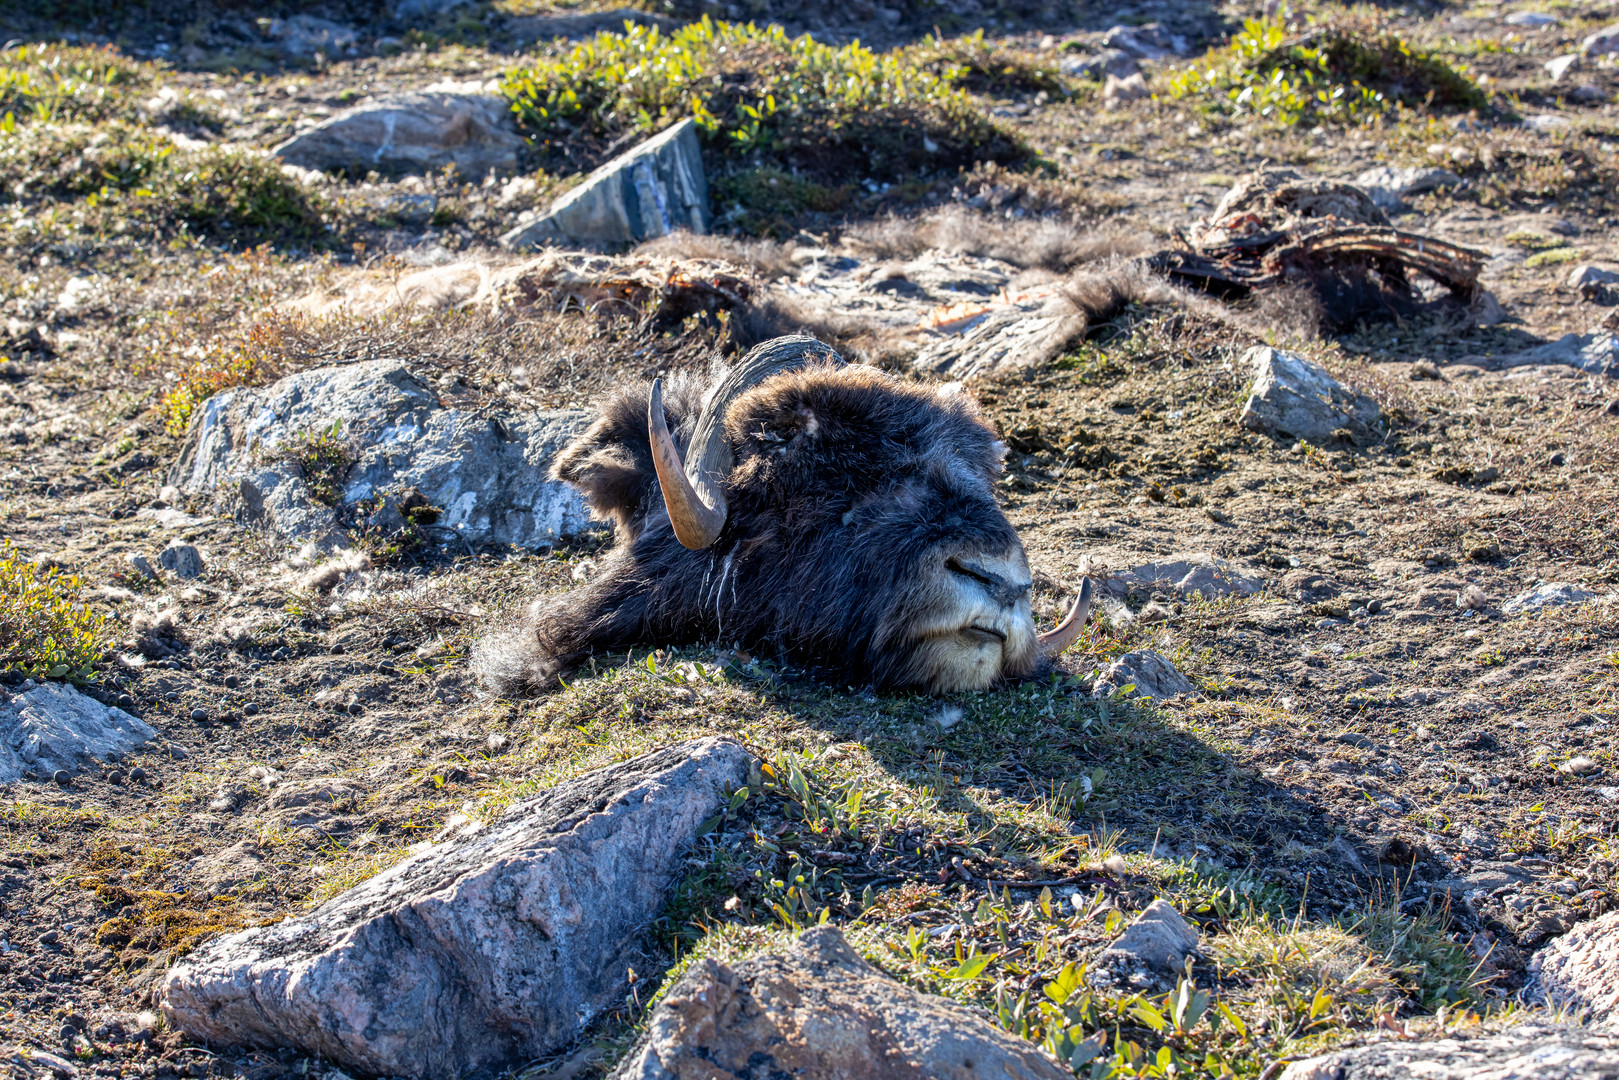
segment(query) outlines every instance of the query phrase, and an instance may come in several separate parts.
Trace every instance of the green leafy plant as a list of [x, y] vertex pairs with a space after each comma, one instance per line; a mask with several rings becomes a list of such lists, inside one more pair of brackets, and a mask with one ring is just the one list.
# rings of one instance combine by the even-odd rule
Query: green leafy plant
[[1363, 121], [1396, 108], [1479, 109], [1487, 105], [1487, 97], [1468, 76], [1432, 54], [1421, 52], [1394, 34], [1343, 23], [1320, 24], [1300, 34], [1293, 33], [1283, 19], [1248, 19], [1229, 45], [1166, 80], [1167, 94], [1172, 99], [1205, 99], [1214, 110], [1237, 115], [1253, 115], [1288, 125]]
[[762, 158], [821, 183], [895, 178], [905, 173], [953, 168], [981, 159], [1014, 160], [1027, 153], [1013, 136], [986, 118], [957, 84], [966, 70], [946, 63], [936, 72], [903, 51], [877, 54], [857, 43], [835, 48], [806, 36], [791, 38], [780, 28], [716, 22], [706, 18], [667, 36], [657, 29], [631, 25], [621, 33], [603, 33], [559, 55], [508, 71], [501, 85], [523, 124], [538, 141], [568, 138], [579, 131], [599, 136], [655, 131], [682, 117], [693, 116], [707, 146], [735, 163], [764, 164]]
[[0, 550], [0, 669], [22, 671], [33, 677], [87, 681], [92, 677], [94, 664], [104, 652], [104, 618], [74, 597], [83, 584], [77, 576], [64, 574], [53, 568], [41, 568], [25, 559], [8, 540]]
[[329, 427], [305, 432], [290, 438], [266, 456], [270, 460], [291, 462], [297, 466], [313, 500], [323, 505], [336, 506], [342, 499], [344, 478], [357, 459], [351, 442], [343, 436], [341, 421], [334, 420]]

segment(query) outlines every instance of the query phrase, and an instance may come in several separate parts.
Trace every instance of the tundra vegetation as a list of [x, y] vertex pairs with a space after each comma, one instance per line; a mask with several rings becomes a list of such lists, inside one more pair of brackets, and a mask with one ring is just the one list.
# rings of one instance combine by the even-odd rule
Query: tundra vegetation
[[[53, 679], [139, 714], [161, 738], [129, 759], [0, 789], [0, 1035], [19, 1062], [50, 1052], [97, 1076], [330, 1076], [302, 1051], [202, 1047], [150, 1017], [150, 990], [173, 961], [212, 936], [307, 910], [397, 863], [419, 844], [591, 769], [687, 738], [734, 734], [763, 764], [692, 851], [621, 1004], [554, 1059], [521, 1064], [524, 1077], [608, 1075], [666, 988], [695, 959], [745, 957], [826, 921], [896, 979], [977, 1007], [1086, 1077], [1277, 1077], [1279, 1063], [1374, 1034], [1465, 1033], [1510, 1022], [1535, 948], [1619, 903], [1613, 754], [1619, 692], [1619, 371], [1570, 361], [1619, 329], [1619, 285], [1570, 270], [1619, 266], [1619, 80], [1613, 58], [1580, 54], [1612, 14], [1577, 5], [1358, 7], [1055, 3], [639, 4], [644, 21], [551, 40], [598, 4], [552, 9], [531, 0], [401, 6], [350, 0], [1, 3], [0, 202], [0, 693]], [[724, 640], [581, 651], [555, 687], [489, 696], [470, 668], [476, 646], [532, 602], [599, 588], [616, 566], [606, 529], [527, 551], [473, 544], [424, 503], [386, 531], [353, 514], [347, 555], [327, 559], [168, 483], [186, 435], [211, 396], [325, 366], [394, 359], [475, 418], [593, 406], [620, 386], [692, 380], [777, 333], [809, 331], [855, 360], [934, 384], [902, 301], [921, 295], [949, 315], [1047, 288], [1096, 313], [1079, 334], [1015, 377], [972, 376], [963, 387], [1009, 450], [990, 491], [1030, 558], [1032, 623], [1053, 627], [1087, 575], [1099, 598], [1082, 635], [1038, 678], [941, 694], [878, 688]], [[1098, 273], [1119, 283], [1265, 163], [1336, 180], [1387, 167], [1397, 228], [1481, 249], [1497, 313], [1445, 303], [1327, 334], [1307, 289], [1277, 289], [1234, 303], [1122, 287], [1092, 305]], [[699, 126], [716, 234], [656, 240], [613, 263], [731, 274], [755, 299], [698, 309], [620, 278], [528, 305], [316, 307], [288, 302], [469, 259], [515, 263], [497, 240], [642, 136], [690, 115]], [[501, 95], [524, 144], [515, 175], [283, 169], [270, 149], [368, 97], [445, 84]], [[1307, 442], [1242, 428], [1248, 347], [1292, 349], [1381, 406], [1374, 438]], [[1100, 952], [1156, 897], [1197, 926], [1204, 953], [1189, 969], [1134, 983], [1101, 978]], [[279, 448], [324, 502], [343, 499], [354, 434], [321, 426]], [[1108, 664], [1150, 648], [1192, 680], [1195, 693], [1163, 701], [1093, 690]], [[1209, 556], [1263, 584], [1254, 594], [1188, 592], [1147, 570]], [[1511, 612], [1505, 602], [1543, 583], [1577, 585], [1584, 600]], [[354, 31], [353, 44], [294, 46], [295, 16]], [[201, 549], [203, 574], [182, 580], [158, 563], [171, 542]], [[845, 267], [861, 284], [812, 304], [823, 267]], [[312, 810], [279, 794], [318, 781], [331, 796]]]

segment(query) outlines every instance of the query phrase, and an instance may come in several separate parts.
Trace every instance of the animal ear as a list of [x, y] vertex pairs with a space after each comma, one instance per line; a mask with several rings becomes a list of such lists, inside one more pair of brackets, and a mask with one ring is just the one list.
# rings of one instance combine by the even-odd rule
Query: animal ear
[[[552, 477], [573, 484], [581, 493], [596, 516], [613, 521], [619, 541], [632, 543], [642, 530], [648, 507], [662, 507], [648, 435], [647, 414], [650, 398], [649, 383], [615, 392], [600, 402], [600, 417], [558, 456], [551, 471]], [[681, 446], [689, 435], [681, 424], [699, 402], [701, 388], [682, 378], [671, 379], [665, 395], [665, 415]]]

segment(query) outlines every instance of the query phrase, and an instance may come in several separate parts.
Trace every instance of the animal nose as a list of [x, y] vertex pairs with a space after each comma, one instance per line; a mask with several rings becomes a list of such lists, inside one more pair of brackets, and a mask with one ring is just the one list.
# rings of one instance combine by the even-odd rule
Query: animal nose
[[988, 565], [982, 560], [960, 557], [953, 557], [947, 560], [946, 565], [951, 572], [974, 581], [998, 603], [1005, 607], [1014, 604], [1029, 591], [1032, 582], [1011, 580], [1001, 571]]

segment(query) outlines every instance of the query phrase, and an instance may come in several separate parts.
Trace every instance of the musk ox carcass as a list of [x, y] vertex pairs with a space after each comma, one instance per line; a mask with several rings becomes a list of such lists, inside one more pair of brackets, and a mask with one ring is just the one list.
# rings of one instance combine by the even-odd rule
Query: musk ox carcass
[[1020, 540], [997, 504], [993, 488], [1007, 450], [967, 396], [843, 362], [833, 350], [810, 337], [767, 341], [705, 384], [684, 376], [617, 391], [602, 401], [600, 418], [557, 459], [553, 475], [577, 486], [596, 513], [615, 522], [616, 546], [589, 584], [534, 603], [516, 625], [483, 639], [474, 659], [487, 686], [505, 695], [544, 687], [594, 653], [645, 645], [737, 643], [847, 684], [944, 692], [979, 688], [1039, 674], [1079, 635], [1089, 608], [1089, 581], [1060, 627], [1038, 634], [1030, 609], [1030, 569]]

